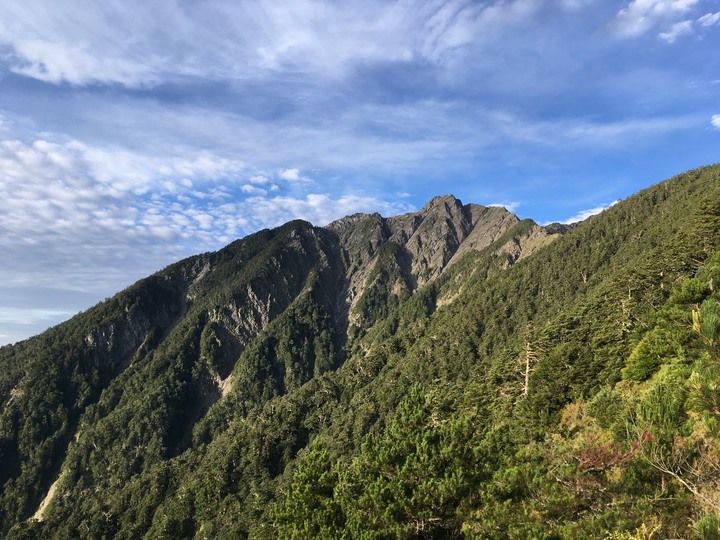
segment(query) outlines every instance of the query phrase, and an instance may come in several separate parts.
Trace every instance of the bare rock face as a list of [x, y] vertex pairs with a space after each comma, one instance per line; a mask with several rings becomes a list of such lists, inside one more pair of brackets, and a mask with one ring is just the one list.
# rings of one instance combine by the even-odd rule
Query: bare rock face
[[137, 349], [147, 336], [152, 326], [146, 317], [134, 317], [114, 321], [93, 330], [85, 339], [86, 343], [93, 351], [93, 360], [96, 367], [121, 365], [126, 362], [128, 357]]
[[191, 298], [189, 291], [193, 284], [202, 278], [207, 269], [202, 267], [198, 258], [194, 258], [188, 265], [175, 265], [175, 269], [142, 280], [129, 289], [127, 297], [122, 301], [115, 299], [108, 301], [108, 305], [114, 305], [112, 318], [101, 322], [85, 336], [84, 341], [90, 351], [95, 366], [115, 372], [125, 368], [141, 345], [154, 334], [158, 337], [168, 334], [185, 314]]
[[411, 273], [417, 288], [435, 279], [463, 254], [469, 250], [481, 250], [489, 246], [510, 228], [518, 222], [518, 218], [503, 208], [474, 205], [462, 205], [461, 201], [450, 195], [434, 198], [418, 213], [388, 219], [391, 228], [394, 232], [392, 239], [402, 245], [411, 257]]
[[[392, 275], [393, 283], [385, 284], [389, 290], [397, 294], [412, 292], [437, 278], [469, 251], [487, 249], [520, 221], [517, 217], [501, 207], [488, 207], [472, 204], [464, 205], [451, 194], [434, 198], [420, 211], [386, 219], [377, 214], [355, 214], [332, 223], [325, 228], [337, 236], [344, 264], [346, 285], [344, 301], [350, 311], [356, 308], [364, 293], [379, 283], [378, 275], [384, 271]], [[558, 234], [551, 234], [542, 227], [533, 224], [531, 232], [521, 237], [512, 239], [502, 248], [507, 255], [509, 265], [553, 240]]]
[[306, 224], [287, 233], [277, 249], [273, 251], [247, 280], [242, 280], [232, 287], [232, 292], [225, 301], [213, 307], [208, 313], [208, 321], [212, 323], [218, 348], [223, 352], [223, 359], [217, 366], [219, 376], [224, 380], [233, 368], [235, 362], [247, 345], [261, 333], [272, 321], [286, 310], [301, 294], [316, 294], [318, 302], [331, 311], [335, 308], [335, 281], [332, 275], [338, 272], [332, 266], [333, 246], [324, 241], [325, 232]]

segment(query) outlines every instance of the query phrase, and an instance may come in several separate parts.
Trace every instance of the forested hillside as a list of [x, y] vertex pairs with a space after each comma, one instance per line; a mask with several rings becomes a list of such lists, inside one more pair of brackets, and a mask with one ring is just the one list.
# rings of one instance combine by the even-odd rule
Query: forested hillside
[[13, 538], [720, 538], [720, 166], [697, 169], [649, 188], [578, 225], [541, 227], [498, 208], [464, 205], [452, 197], [437, 197], [419, 212], [393, 218], [356, 214], [321, 229], [300, 221], [244, 238], [219, 251], [179, 262], [44, 334], [0, 351], [0, 534]]

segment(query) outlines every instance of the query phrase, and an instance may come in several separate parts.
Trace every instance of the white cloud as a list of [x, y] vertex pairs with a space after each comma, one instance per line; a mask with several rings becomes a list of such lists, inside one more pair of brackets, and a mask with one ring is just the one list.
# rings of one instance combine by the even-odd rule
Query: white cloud
[[214, 217], [206, 212], [199, 212], [195, 211], [191, 213], [194, 219], [198, 224], [201, 229], [205, 230], [209, 230], [213, 227], [214, 221]]
[[507, 29], [531, 20], [542, 4], [537, 0], [512, 0], [501, 2], [490, 2], [480, 3], [458, 0], [442, 3], [426, 3], [417, 12], [423, 28], [422, 46], [419, 52], [423, 58], [438, 62], [449, 58], [460, 49], [474, 43], [492, 39]]
[[694, 118], [688, 117], [673, 117], [661, 118], [629, 118], [625, 120], [613, 122], [598, 122], [578, 121], [562, 122], [567, 128], [566, 134], [568, 142], [574, 139], [579, 143], [594, 146], [617, 147], [628, 143], [638, 137], [657, 137], [669, 133], [684, 130], [696, 123]]
[[583, 221], [592, 216], [596, 215], [613, 206], [619, 202], [619, 199], [611, 203], [606, 205], [602, 205], [592, 208], [580, 211], [575, 215], [560, 222], [564, 224], [570, 224], [579, 222]]
[[707, 27], [712, 26], [720, 22], [720, 11], [715, 13], [709, 13], [699, 18], [697, 21], [701, 26]]
[[612, 29], [619, 37], [635, 37], [645, 33], [659, 24], [668, 22], [672, 24], [697, 5], [700, 0], [632, 0], [628, 6], [617, 13], [611, 24]]
[[493, 207], [500, 207], [504, 208], [510, 212], [514, 214], [520, 206], [520, 202], [501, 202], [497, 203], [491, 203], [486, 206]]
[[658, 34], [659, 38], [671, 44], [675, 42], [680, 36], [691, 34], [693, 33], [693, 21], [689, 20], [686, 20], [673, 24], [667, 32], [662, 32]]
[[720, 129], [720, 114], [716, 114], [711, 117], [711, 123], [715, 129]]
[[[44, 283], [62, 279], [54, 274], [68, 276], [66, 286], [79, 289], [100, 287], [105, 281], [113, 281], [130, 269], [130, 275], [140, 277], [187, 253], [181, 246], [184, 238], [194, 238], [196, 243], [207, 240], [207, 233], [214, 224], [213, 216], [197, 206], [210, 204], [192, 198], [194, 182], [205, 188], [210, 200], [221, 191], [215, 184], [240, 165], [203, 153], [194, 158], [168, 156], [160, 157], [92, 147], [76, 141], [62, 144], [39, 139], [28, 143], [16, 140], [0, 140], [0, 241], [4, 262], [0, 277], [4, 283]], [[150, 245], [155, 246], [137, 267], [136, 253]], [[191, 202], [185, 206], [174, 203], [183, 192]]]
[[280, 196], [269, 198], [254, 198], [235, 206], [234, 211], [239, 214], [249, 216], [256, 228], [278, 226], [292, 219], [299, 218], [320, 226], [325, 225], [344, 216], [360, 212], [378, 212], [383, 215], [390, 216], [411, 211], [415, 209], [410, 204], [389, 202], [369, 196], [351, 195], [345, 195], [335, 198], [328, 194], [322, 193], [309, 193], [303, 197]]
[[51, 42], [37, 39], [15, 41], [14, 46], [15, 60], [12, 64], [11, 71], [43, 81], [59, 84], [65, 82], [76, 85], [84, 85], [96, 83], [117, 83], [130, 87], [137, 87], [152, 84], [157, 80], [150, 67], [121, 58], [97, 57], [80, 45]]
[[267, 190], [250, 185], [243, 185], [241, 188], [242, 192], [250, 195], [257, 196], [264, 196], [267, 194]]
[[298, 169], [287, 169], [280, 172], [279, 175], [280, 178], [289, 181], [299, 181], [301, 178]]
[[67, 317], [75, 313], [71, 311], [36, 308], [20, 308], [8, 306], [0, 306], [0, 324], [9, 324], [7, 323], [22, 325], [32, 324], [35, 320], [55, 320], [59, 318]]
[[583, 8], [596, 2], [598, 0], [561, 0], [561, 4], [565, 9], [575, 10]]

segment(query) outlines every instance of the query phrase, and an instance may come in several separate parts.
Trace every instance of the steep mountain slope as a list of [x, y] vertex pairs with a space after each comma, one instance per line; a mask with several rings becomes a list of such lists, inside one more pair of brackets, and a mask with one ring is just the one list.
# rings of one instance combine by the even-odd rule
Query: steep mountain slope
[[[603, 537], [608, 532], [655, 526], [665, 535], [685, 533], [709, 509], [669, 473], [647, 472], [653, 451], [631, 437], [611, 438], [650, 415], [633, 409], [646, 390], [667, 384], [662, 365], [675, 362], [676, 387], [704, 352], [689, 319], [694, 303], [713, 300], [717, 266], [713, 254], [720, 246], [720, 168], [710, 166], [661, 183], [569, 230], [521, 221], [502, 209], [463, 204], [451, 197], [437, 197], [419, 212], [393, 218], [356, 214], [320, 229], [299, 221], [237, 241], [221, 251], [179, 262], [39, 337], [0, 350], [0, 502], [1, 530], [11, 537], [239, 538], [307, 537]], [[588, 415], [609, 400], [623, 421], [615, 426]], [[675, 420], [711, 431], [712, 425], [672, 408]], [[711, 468], [697, 491], [713, 500]], [[687, 329], [671, 340], [659, 331], [666, 325]], [[636, 461], [621, 462], [614, 457], [621, 449]], [[659, 513], [668, 516], [656, 524], [649, 517]]]
[[[486, 246], [518, 222], [504, 209], [463, 206], [452, 197], [439, 198], [418, 213], [389, 219], [359, 214], [321, 230], [303, 222], [293, 222], [273, 231], [261, 231], [218, 252], [187, 259], [141, 282], [112, 299], [37, 338], [1, 350], [4, 373], [0, 381], [0, 397], [3, 404], [0, 452], [5, 465], [1, 474], [4, 527], [33, 515], [50, 485], [63, 471], [58, 489], [68, 482], [100, 486], [124, 483], [152, 463], [165, 461], [190, 447], [193, 426], [218, 399], [234, 385], [238, 411], [250, 411], [271, 398], [287, 393], [344, 361], [351, 319], [357, 334], [370, 313], [355, 306], [372, 306], [376, 319], [397, 305], [423, 282], [441, 273], [465, 242]], [[67, 471], [71, 459], [87, 460], [89, 468]]]

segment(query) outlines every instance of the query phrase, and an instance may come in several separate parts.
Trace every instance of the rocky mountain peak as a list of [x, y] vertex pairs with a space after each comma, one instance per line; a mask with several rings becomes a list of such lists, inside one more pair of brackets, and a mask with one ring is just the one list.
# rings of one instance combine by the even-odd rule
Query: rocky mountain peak
[[[521, 220], [503, 208], [469, 204], [465, 205], [452, 194], [432, 198], [425, 206], [418, 211], [388, 218], [375, 214], [354, 214], [331, 223], [325, 229], [337, 235], [346, 270], [346, 290], [345, 303], [351, 311], [366, 293], [382, 282], [383, 287], [390, 287], [400, 294], [409, 294], [438, 277], [465, 253], [472, 250], [479, 251], [489, 247]], [[510, 265], [525, 254], [521, 240], [517, 240], [507, 251]], [[533, 224], [531, 228], [537, 238], [533, 245], [543, 245], [552, 239], [541, 227]], [[391, 285], [383, 280], [393, 280]]]
[[441, 208], [447, 209], [456, 208], [462, 208], [462, 202], [450, 193], [446, 195], [438, 196], [433, 197], [423, 208], [420, 212], [429, 212]]
[[376, 213], [371, 214], [363, 213], [356, 213], [351, 215], [345, 216], [326, 225], [324, 228], [340, 235], [349, 228], [351, 228], [359, 222], [375, 217], [376, 218], [381, 218], [380, 214]]

